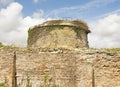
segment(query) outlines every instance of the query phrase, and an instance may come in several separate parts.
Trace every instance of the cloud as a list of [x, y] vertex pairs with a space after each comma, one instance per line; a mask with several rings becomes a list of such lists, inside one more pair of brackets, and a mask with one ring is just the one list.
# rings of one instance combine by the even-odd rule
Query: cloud
[[[20, 46], [26, 46], [27, 42], [27, 37], [28, 37], [27, 33], [30, 26], [34, 26], [34, 25], [42, 23], [42, 22], [46, 20], [44, 18], [40, 18], [40, 16], [38, 17], [37, 15], [37, 18], [28, 16], [27, 17], [23, 17], [22, 14], [22, 12], [21, 12], [23, 8], [23, 6], [21, 4], [17, 3], [13, 2], [15, 3], [12, 3], [6, 8], [0, 10], [0, 42], [1, 42], [7, 45], [14, 45], [12, 44]], [[40, 11], [38, 15], [42, 15], [40, 13]]]
[[120, 9], [118, 9], [113, 11], [112, 11], [108, 13], [95, 17], [95, 19], [102, 18], [108, 16], [112, 14], [116, 14], [120, 15]]
[[84, 10], [85, 11], [92, 9], [99, 8], [104, 6], [108, 6], [107, 5], [117, 1], [118, 0], [91, 0], [90, 2], [86, 3], [83, 5], [74, 6], [70, 7], [67, 7], [56, 9], [50, 12], [46, 17], [52, 16], [57, 17], [61, 14], [63, 15], [65, 13], [66, 14], [67, 12], [67, 15], [73, 14], [73, 12], [75, 17], [75, 13], [77, 17], [78, 15], [81, 16], [80, 12], [81, 14]]
[[33, 0], [34, 3], [38, 3], [40, 1], [47, 1], [45, 0]]
[[[21, 11], [23, 7], [19, 4], [17, 3], [13, 3], [11, 4], [5, 9], [1, 9], [0, 14], [0, 29], [3, 29], [0, 31], [4, 32], [8, 32], [12, 30], [14, 30], [15, 27], [19, 26], [20, 23], [19, 23], [21, 20]], [[1, 28], [5, 27], [4, 28], [4, 29]]]
[[38, 3], [39, 0], [34, 0], [34, 3]]
[[0, 7], [7, 5], [15, 0], [0, 0]]
[[37, 10], [37, 11], [33, 13], [33, 17], [36, 18], [40, 18], [44, 15], [44, 11], [41, 9]]
[[91, 23], [90, 26], [92, 32], [89, 36], [89, 39], [90, 47], [104, 48], [119, 47], [120, 47], [120, 15], [118, 14], [111, 14], [103, 18]]

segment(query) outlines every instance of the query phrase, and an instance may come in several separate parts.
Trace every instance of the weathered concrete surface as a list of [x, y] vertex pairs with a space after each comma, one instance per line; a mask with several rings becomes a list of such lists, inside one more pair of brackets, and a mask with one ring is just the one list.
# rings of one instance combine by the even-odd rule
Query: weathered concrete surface
[[[120, 51], [93, 49], [82, 49], [66, 50], [56, 49], [55, 51], [51, 50], [46, 51], [45, 49], [38, 49], [40, 50], [30, 49], [15, 48], [13, 49], [9, 48], [5, 49], [6, 48], [0, 48], [0, 80], [1, 82], [5, 80], [4, 79], [6, 76], [9, 81], [11, 79], [10, 75], [11, 77], [10, 71], [11, 73], [11, 63], [13, 56], [13, 52], [16, 51], [17, 53], [17, 70], [18, 82], [22, 84], [22, 86], [20, 87], [25, 87], [26, 81], [27, 76], [29, 76], [33, 85], [33, 87], [37, 87], [36, 85], [44, 84], [45, 78], [47, 78], [47, 84], [55, 85], [58, 87], [92, 87], [92, 70], [94, 67], [95, 73], [95, 81], [96, 87], [119, 87], [120, 85]], [[22, 80], [23, 82], [20, 81]]]
[[41, 48], [52, 48], [50, 49], [59, 48], [66, 48], [64, 49], [78, 48], [89, 47], [88, 44], [87, 35], [90, 31], [89, 32], [88, 27], [84, 22], [80, 21], [76, 21], [60, 20], [51, 20], [53, 21], [48, 21], [40, 25], [36, 26], [31, 29], [29, 29], [29, 33], [28, 36], [29, 34], [28, 43], [28, 47]]

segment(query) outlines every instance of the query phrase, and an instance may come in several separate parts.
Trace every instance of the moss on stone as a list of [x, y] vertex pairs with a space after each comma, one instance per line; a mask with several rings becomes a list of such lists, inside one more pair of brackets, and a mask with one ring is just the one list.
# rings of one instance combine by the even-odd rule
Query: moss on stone
[[35, 29], [33, 28], [34, 29], [29, 29], [28, 32], [28, 36], [32, 36], [32, 31]]

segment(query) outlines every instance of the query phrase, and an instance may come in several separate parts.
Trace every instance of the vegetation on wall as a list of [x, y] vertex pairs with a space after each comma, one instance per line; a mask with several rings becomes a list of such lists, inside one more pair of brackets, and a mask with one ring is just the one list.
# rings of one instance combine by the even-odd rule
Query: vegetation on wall
[[105, 50], [112, 51], [120, 51], [120, 48], [109, 48]]
[[0, 41], [0, 47], [3, 47], [3, 45]]
[[0, 83], [0, 87], [5, 87], [5, 84], [4, 83]]

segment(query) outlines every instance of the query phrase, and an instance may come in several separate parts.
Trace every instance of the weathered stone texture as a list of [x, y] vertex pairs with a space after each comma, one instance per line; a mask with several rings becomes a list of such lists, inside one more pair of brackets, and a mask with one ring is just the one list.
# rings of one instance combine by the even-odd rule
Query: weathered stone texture
[[[26, 79], [27, 75], [29, 76], [33, 85], [33, 87], [36, 87], [36, 85], [44, 84], [44, 81], [46, 77], [49, 81], [51, 85], [55, 85], [54, 84], [60, 87], [92, 87], [92, 70], [94, 67], [95, 73], [95, 79], [96, 87], [119, 87], [120, 85], [120, 51], [104, 50], [88, 49], [84, 49], [70, 50], [72, 51], [67, 50], [61, 51], [63, 50], [59, 50], [48, 52], [44, 52], [40, 50], [35, 50], [27, 49], [29, 50], [23, 49], [16, 49], [17, 55], [17, 71], [18, 81], [20, 84], [22, 78], [23, 80], [22, 84], [25, 85], [26, 83]], [[11, 60], [13, 57], [13, 55], [14, 49], [10, 49], [4, 50], [6, 49], [2, 48], [0, 50], [0, 71], [1, 69], [0, 75], [0, 79], [1, 83], [4, 79], [4, 75], [5, 76], [10, 80], [11, 79], [10, 76]]]
[[89, 32], [88, 27], [84, 22], [80, 21], [73, 21], [57, 20], [51, 20], [53, 21], [49, 21], [37, 26], [36, 26], [29, 30], [28, 47], [41, 48], [52, 48], [50, 49], [59, 48], [67, 48], [65, 49], [78, 48], [89, 47], [88, 44], [87, 35], [90, 31]]

